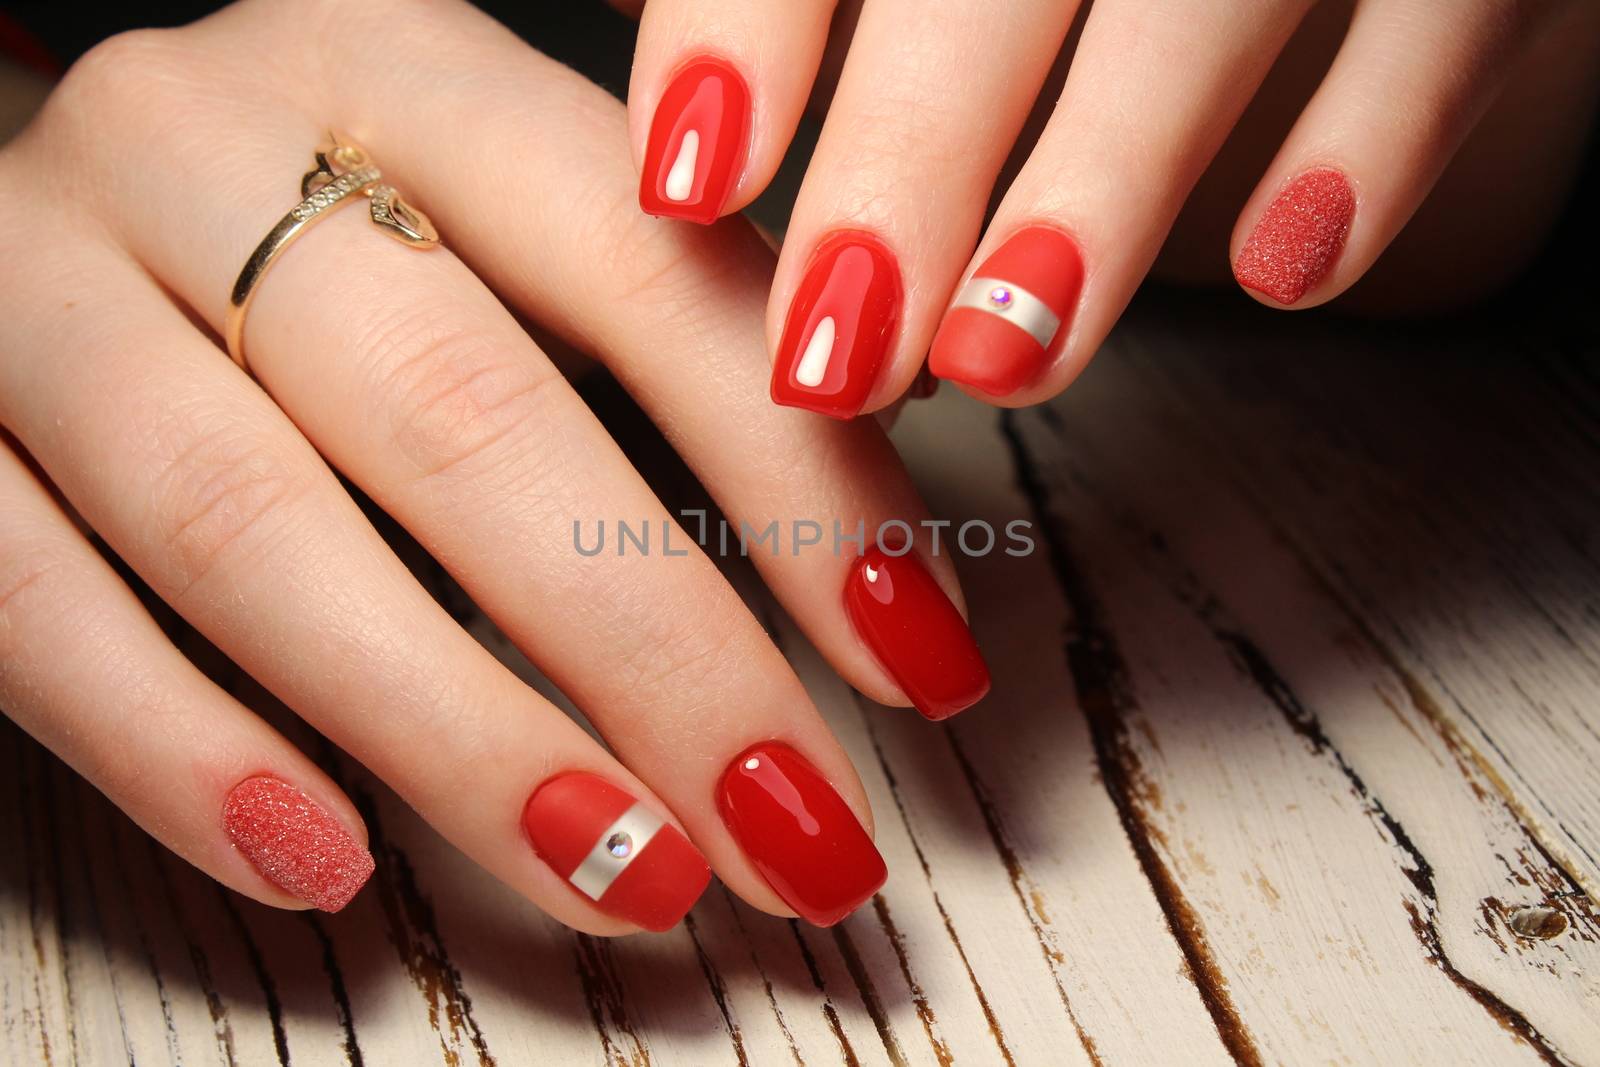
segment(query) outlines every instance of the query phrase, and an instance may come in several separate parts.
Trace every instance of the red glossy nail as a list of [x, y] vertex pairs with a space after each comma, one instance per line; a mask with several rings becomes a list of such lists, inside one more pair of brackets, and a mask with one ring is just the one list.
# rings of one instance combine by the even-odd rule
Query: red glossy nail
[[718, 789], [718, 807], [727, 828], [775, 892], [800, 916], [819, 926], [830, 926], [846, 917], [879, 889], [887, 877], [885, 862], [847, 804], [813, 766], [788, 745], [769, 740], [741, 752], [724, 773]]
[[720, 59], [704, 57], [686, 64], [671, 81], [658, 103], [648, 139], [639, 195], [642, 209], [649, 214], [709, 224], [720, 216], [743, 166], [750, 123], [750, 96], [745, 81], [731, 65]]
[[376, 868], [372, 856], [344, 827], [341, 822], [298, 789], [277, 778], [260, 776], [243, 780], [230, 791], [224, 803], [223, 820], [225, 830], [235, 846], [266, 879], [289, 894], [321, 910], [335, 913], [344, 907], [362, 887]]
[[710, 871], [702, 855], [680, 831], [624, 790], [595, 775], [583, 772], [570, 772], [548, 779], [535, 791], [524, 809], [523, 824], [536, 853], [575, 889], [607, 914], [657, 932], [671, 929], [689, 911], [709, 883]]
[[990, 690], [990, 673], [964, 619], [922, 563], [911, 552], [896, 558], [874, 545], [855, 562], [847, 578], [844, 595], [846, 611], [857, 632], [921, 714], [932, 721], [947, 718], [977, 703]]
[[1047, 226], [1031, 226], [1013, 235], [982, 263], [946, 313], [930, 350], [929, 365], [937, 377], [964, 384], [992, 396], [1006, 396], [1036, 381], [1042, 375], [1068, 331], [1085, 273], [1077, 244], [1063, 232]]
[[1356, 207], [1355, 195], [1346, 176], [1330, 167], [1306, 172], [1288, 183], [1263, 213], [1247, 239], [1234, 264], [1234, 275], [1239, 284], [1287, 305], [1297, 302], [1324, 277], [1344, 245]]
[[875, 236], [859, 231], [841, 231], [826, 238], [815, 250], [791, 304], [779, 346], [771, 386], [771, 397], [776, 404], [804, 408], [838, 418], [854, 418], [866, 402], [878, 372], [891, 347], [900, 318], [902, 291], [899, 268], [893, 255]]

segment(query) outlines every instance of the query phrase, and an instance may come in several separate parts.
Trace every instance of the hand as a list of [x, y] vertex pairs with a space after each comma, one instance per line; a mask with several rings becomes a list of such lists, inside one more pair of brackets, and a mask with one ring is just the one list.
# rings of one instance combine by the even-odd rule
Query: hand
[[[828, 924], [872, 894], [884, 878], [861, 785], [784, 658], [693, 538], [670, 516], [506, 306], [599, 357], [660, 425], [735, 524], [839, 517], [846, 529], [924, 517], [906, 474], [876, 424], [835, 425], [767, 405], [760, 322], [773, 256], [743, 223], [707, 231], [640, 215], [620, 104], [465, 4], [247, 1], [181, 30], [139, 32], [105, 41], [73, 68], [30, 128], [0, 154], [0, 281], [11, 309], [0, 325], [0, 467], [0, 706], [174, 850], [234, 889], [277, 906], [341, 908], [372, 870], [359, 817], [335, 785], [278, 733], [203, 676], [169, 642], [75, 523], [90, 526], [157, 594], [292, 709], [389, 783], [451, 842], [560, 920], [596, 934], [673, 925], [714, 871], [754, 906]], [[949, 558], [787, 550], [752, 554], [766, 581], [825, 656], [871, 698], [947, 715], [979, 698], [988, 679], [964, 625]], [[220, 347], [231, 285], [250, 252], [299, 199], [298, 181], [329, 126], [356, 134], [389, 180], [436, 222], [447, 247], [422, 253], [383, 238], [360, 199], [318, 219], [262, 280], [243, 335], [253, 383]], [[407, 528], [605, 736], [610, 752], [499, 664], [432, 600], [362, 516], [330, 465]], [[583, 555], [600, 520], [650, 524], [653, 551]], [[894, 594], [871, 598], [860, 583], [888, 574]], [[797, 795], [809, 806], [805, 829], [783, 804]]]
[[[849, 50], [792, 218], [768, 310], [774, 401], [843, 417], [880, 409], [904, 393], [927, 355], [932, 373], [997, 406], [1026, 406], [1056, 395], [1082, 371], [1147, 273], [1191, 189], [1308, 13], [1313, 0], [1097, 0], [1063, 52], [1078, 5], [1070, 0], [846, 0], [835, 15], [833, 0], [650, 0], [644, 7], [630, 97], [630, 126], [646, 211], [704, 222], [748, 204], [770, 181], [801, 116], [832, 35]], [[1324, 4], [1309, 29], [1342, 45], [1237, 216], [1229, 248], [1222, 248], [1223, 225], [1199, 228], [1216, 243], [1184, 258], [1230, 256], [1237, 282], [1268, 306], [1308, 308], [1337, 297], [1368, 270], [1417, 209], [1492, 100], [1510, 82], [1518, 107], [1475, 160], [1467, 195], [1454, 197], [1449, 226], [1460, 237], [1434, 244], [1434, 261], [1407, 276], [1414, 291], [1465, 259], [1483, 276], [1504, 279], [1553, 213], [1591, 113], [1600, 69], [1600, 7], [1564, 0], [1514, 4], [1504, 0], [1358, 0], [1346, 34]], [[1064, 88], [1035, 144], [1017, 141], [1037, 97], [1068, 59]], [[1027, 155], [1008, 187], [995, 185], [1015, 145]], [[1285, 55], [1300, 83], [1317, 57], [1301, 49]], [[1003, 191], [997, 210], [972, 255], [990, 198]]]

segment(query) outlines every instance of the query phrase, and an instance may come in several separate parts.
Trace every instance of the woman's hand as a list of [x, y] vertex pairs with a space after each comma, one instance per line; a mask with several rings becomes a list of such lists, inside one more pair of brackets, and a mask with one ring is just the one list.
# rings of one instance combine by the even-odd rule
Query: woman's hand
[[[926, 353], [931, 372], [996, 405], [1025, 406], [1055, 396], [1085, 367], [1147, 272], [1193, 186], [1308, 13], [1314, 0], [1096, 0], [1074, 42], [1062, 52], [1079, 5], [1072, 0], [844, 0], [835, 19], [835, 0], [648, 0], [630, 91], [630, 129], [647, 212], [705, 222], [748, 204], [772, 177], [804, 109], [831, 33], [848, 39], [848, 54], [790, 224], [768, 312], [774, 401], [843, 417], [888, 406], [913, 382]], [[1533, 84], [1519, 123], [1549, 132], [1501, 136], [1499, 156], [1537, 146], [1516, 162], [1491, 160], [1453, 222], [1468, 235], [1481, 225], [1486, 197], [1508, 218], [1529, 219], [1526, 209], [1501, 210], [1499, 198], [1559, 196], [1561, 181], [1545, 178], [1579, 143], [1600, 70], [1600, 7], [1567, 0], [1358, 0], [1336, 54], [1234, 223], [1231, 244], [1201, 254], [1232, 259], [1234, 278], [1264, 304], [1305, 309], [1334, 298], [1363, 275], [1409, 220], [1505, 81]], [[1052, 68], [1071, 56], [1062, 94], [972, 254], [997, 179]], [[1496, 247], [1525, 251], [1540, 229], [1505, 243], [1487, 236], [1463, 258], [1493, 258]], [[1320, 14], [1315, 34], [1344, 32]]]
[[[962, 621], [949, 559], [789, 550], [791, 519], [841, 520], [846, 531], [924, 515], [904, 470], [872, 420], [845, 426], [769, 407], [761, 331], [772, 253], [744, 223], [706, 230], [641, 215], [620, 105], [465, 4], [247, 1], [187, 28], [114, 37], [77, 63], [30, 128], [0, 154], [0, 283], [9, 307], [0, 327], [0, 485], [0, 705], [156, 836], [229, 887], [278, 906], [341, 907], [372, 870], [359, 817], [333, 783], [281, 736], [202, 675], [172, 645], [74, 523], [80, 519], [187, 620], [300, 715], [387, 781], [450, 841], [562, 921], [597, 934], [671, 926], [695, 900], [711, 868], [754, 906], [828, 924], [872, 894], [884, 878], [861, 785], [783, 657], [710, 560], [665, 510], [505, 305], [602, 359], [660, 426], [737, 525], [784, 524], [782, 552], [751, 554], [784, 605], [842, 674], [874, 699], [947, 715], [979, 698], [988, 680]], [[320, 219], [266, 274], [245, 326], [252, 383], [219, 346], [231, 286], [248, 254], [300, 197], [298, 181], [330, 127], [355, 133], [390, 180], [437, 223], [447, 249], [421, 254], [377, 234], [362, 205]], [[499, 664], [434, 602], [363, 517], [334, 470], [401, 522], [600, 730], [610, 752]], [[651, 526], [651, 552], [618, 554], [616, 520]], [[575, 550], [574, 523], [590, 548], [600, 519], [612, 538], [593, 556]], [[863, 600], [861, 584], [888, 575], [895, 592]]]

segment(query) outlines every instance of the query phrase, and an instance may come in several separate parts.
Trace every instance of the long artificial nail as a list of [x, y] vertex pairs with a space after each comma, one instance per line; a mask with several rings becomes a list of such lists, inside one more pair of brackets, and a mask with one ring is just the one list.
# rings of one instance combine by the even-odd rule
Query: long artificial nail
[[990, 690], [990, 673], [964, 619], [922, 563], [911, 553], [893, 557], [875, 545], [854, 563], [846, 582], [844, 597], [847, 614], [858, 634], [923, 716], [931, 720], [945, 719], [977, 703]]
[[1049, 226], [1033, 226], [1017, 232], [984, 261], [958, 295], [941, 324], [930, 351], [929, 365], [936, 376], [972, 387], [991, 396], [1004, 397], [1036, 381], [1049, 365], [1058, 340], [1066, 335], [1084, 278], [1083, 262], [1075, 241], [1062, 232]]
[[537, 855], [604, 913], [653, 931], [665, 931], [676, 925], [694, 904], [709, 883], [710, 871], [703, 856], [680, 831], [625, 791], [594, 774], [573, 771], [548, 779], [535, 791], [524, 809], [523, 824]]
[[799, 915], [817, 926], [830, 926], [844, 918], [875, 893], [888, 877], [884, 861], [851, 810], [822, 775], [790, 746], [769, 740], [746, 749], [727, 768], [718, 787], [718, 808], [728, 830], [774, 891]]
[[230, 791], [224, 803], [223, 817], [224, 829], [236, 847], [263, 877], [289, 894], [321, 910], [335, 913], [344, 907], [362, 887], [376, 868], [372, 857], [333, 816], [298, 789], [275, 777], [259, 776], [243, 780]]
[[718, 219], [737, 181], [744, 158], [750, 123], [750, 95], [744, 80], [732, 66], [720, 59], [704, 57], [684, 65], [666, 89], [657, 106], [650, 131], [639, 193], [640, 204], [645, 213], [708, 224]]
[[771, 397], [776, 404], [804, 408], [838, 418], [852, 418], [861, 411], [893, 342], [901, 314], [902, 292], [899, 268], [892, 253], [876, 237], [861, 231], [840, 231], [824, 239], [815, 251], [792, 301], [778, 349], [771, 385]]
[[1285, 305], [1294, 304], [1322, 280], [1343, 247], [1357, 206], [1353, 189], [1344, 174], [1330, 167], [1308, 171], [1289, 182], [1261, 215], [1232, 267], [1237, 283]]

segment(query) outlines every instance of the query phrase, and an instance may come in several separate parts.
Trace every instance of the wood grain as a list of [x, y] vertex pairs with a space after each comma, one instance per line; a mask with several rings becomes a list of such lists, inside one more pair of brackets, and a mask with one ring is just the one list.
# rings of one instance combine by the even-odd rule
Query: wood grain
[[[975, 626], [998, 678], [988, 704], [941, 727], [860, 701], [756, 590], [746, 589], [855, 760], [871, 796], [892, 878], [879, 898], [832, 931], [755, 913], [715, 885], [681, 928], [663, 936], [607, 941], [568, 932], [474, 869], [371, 778], [303, 730], [293, 733], [348, 789], [368, 821], [379, 868], [371, 886], [340, 916], [279, 913], [225, 892], [168, 854], [14, 727], [0, 728], [8, 795], [0, 809], [0, 1016], [7, 1064], [735, 1064], [1600, 1063], [1600, 556], [1600, 344], [1582, 329], [1532, 342], [1521, 329], [1386, 330], [1212, 307], [1161, 293], [1137, 306], [1088, 375], [1055, 404], [1004, 414], [949, 395], [909, 408], [896, 436], [936, 512], [960, 521], [1031, 519], [1038, 552], [960, 561]], [[459, 618], [534, 684], [544, 684], [448, 584], [435, 583]], [[280, 723], [282, 711], [198, 644], [201, 662]]]

